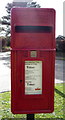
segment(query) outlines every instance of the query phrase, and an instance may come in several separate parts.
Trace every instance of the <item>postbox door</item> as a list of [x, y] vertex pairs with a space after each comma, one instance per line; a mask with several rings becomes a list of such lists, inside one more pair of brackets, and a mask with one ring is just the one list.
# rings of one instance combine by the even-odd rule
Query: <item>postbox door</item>
[[[14, 64], [14, 68], [15, 67], [12, 73], [13, 76], [16, 69], [16, 72], [14, 81], [14, 83], [12, 78], [12, 83], [13, 84], [12, 89], [13, 87], [12, 96], [12, 109], [13, 113], [44, 113], [53, 111], [54, 105], [54, 78], [53, 80], [54, 76], [54, 69], [53, 71], [54, 65], [53, 61], [54, 59], [54, 52], [49, 51], [45, 52], [46, 51], [41, 51], [39, 52], [43, 52], [41, 54], [43, 53], [43, 57], [42, 55], [41, 58], [38, 50], [38, 58], [30, 58], [29, 55], [30, 51], [26, 51], [27, 54], [28, 52], [28, 58], [23, 56], [25, 56], [25, 51], [21, 50], [23, 51], [20, 51], [14, 52], [14, 56], [12, 52], [12, 54], [14, 58], [14, 60], [12, 64]], [[40, 102], [40, 106], [39, 104]], [[14, 106], [16, 107], [13, 107]]]

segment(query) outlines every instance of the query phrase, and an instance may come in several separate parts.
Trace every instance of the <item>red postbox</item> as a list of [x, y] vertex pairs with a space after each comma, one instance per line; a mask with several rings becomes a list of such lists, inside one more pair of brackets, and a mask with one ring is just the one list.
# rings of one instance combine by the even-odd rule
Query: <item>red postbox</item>
[[11, 54], [11, 109], [13, 113], [18, 114], [24, 114], [43, 113], [49, 113], [53, 112], [54, 108], [54, 75], [55, 57], [55, 11], [54, 9], [38, 8], [13, 8], [11, 14], [11, 49], [12, 47]]

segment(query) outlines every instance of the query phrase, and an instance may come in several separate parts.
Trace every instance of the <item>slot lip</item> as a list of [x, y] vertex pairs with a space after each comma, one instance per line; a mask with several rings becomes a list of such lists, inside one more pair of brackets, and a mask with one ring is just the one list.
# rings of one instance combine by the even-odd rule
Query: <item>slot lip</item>
[[11, 51], [26, 51], [24, 50], [29, 51], [42, 51], [46, 52], [50, 51], [48, 52], [52, 51], [56, 51], [56, 48], [52, 48], [48, 49], [50, 48], [46, 49], [47, 48], [43, 49], [28, 49], [16, 48], [11, 48]]
[[15, 32], [18, 33], [48, 33], [52, 32], [52, 26], [24, 26], [16, 25], [15, 28]]

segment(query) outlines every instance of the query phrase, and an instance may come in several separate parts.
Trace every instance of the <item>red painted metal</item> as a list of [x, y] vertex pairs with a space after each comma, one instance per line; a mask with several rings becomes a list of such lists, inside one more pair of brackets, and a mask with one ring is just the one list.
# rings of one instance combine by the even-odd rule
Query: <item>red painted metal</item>
[[[44, 113], [49, 113], [53, 112], [54, 108], [54, 84], [55, 58], [55, 11], [54, 9], [38, 8], [13, 8], [11, 14], [11, 53], [11, 111], [15, 114], [25, 114]], [[25, 94], [25, 61], [42, 61], [42, 94], [38, 94], [28, 95]], [[35, 51], [37, 52], [37, 56], [35, 57], [31, 57], [30, 55], [30, 51]], [[26, 31], [28, 30], [22, 30], [22, 26], [25, 26], [24, 28], [26, 28], [27, 27], [29, 32]], [[37, 26], [41, 26], [38, 28], [41, 30], [37, 30], [38, 27]], [[21, 26], [21, 27], [15, 27], [17, 26]], [[30, 30], [31, 28], [32, 28], [31, 33]], [[34, 26], [33, 28], [32, 26]], [[35, 28], [35, 30], [33, 29]], [[38, 88], [37, 89], [38, 91]]]

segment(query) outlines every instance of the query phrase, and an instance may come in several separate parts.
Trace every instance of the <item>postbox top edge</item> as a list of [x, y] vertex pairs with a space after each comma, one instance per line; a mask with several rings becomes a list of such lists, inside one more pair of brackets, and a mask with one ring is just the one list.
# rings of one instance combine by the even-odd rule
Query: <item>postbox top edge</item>
[[12, 11], [21, 10], [21, 9], [24, 10], [39, 10], [39, 11], [41, 10], [44, 11], [42, 10], [50, 12], [51, 11], [55, 13], [56, 13], [56, 10], [53, 8], [37, 8], [25, 7], [16, 7], [16, 6], [12, 8], [11, 11], [12, 13]]

